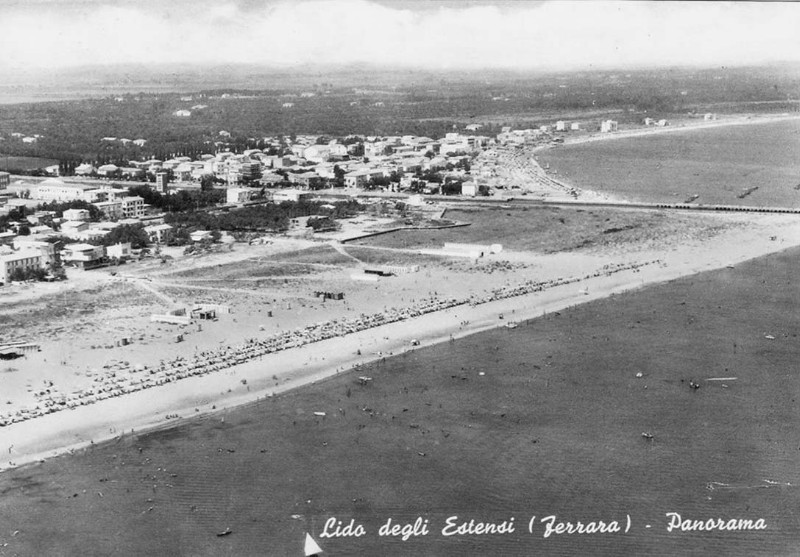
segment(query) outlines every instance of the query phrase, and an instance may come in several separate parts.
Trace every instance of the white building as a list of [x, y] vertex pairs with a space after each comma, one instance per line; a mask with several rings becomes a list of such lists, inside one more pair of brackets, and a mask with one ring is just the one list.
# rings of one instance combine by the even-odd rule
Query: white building
[[104, 254], [104, 250], [103, 246], [96, 246], [89, 244], [79, 243], [67, 244], [61, 252], [61, 258], [64, 264], [82, 268], [89, 268], [99, 265], [102, 261]]
[[616, 132], [618, 129], [618, 122], [611, 120], [606, 120], [602, 122], [601, 121], [601, 125], [600, 129], [601, 133], [605, 133]]
[[82, 184], [66, 184], [62, 181], [54, 178], [50, 178], [43, 181], [32, 191], [32, 198], [44, 201], [65, 201], [82, 200], [90, 202], [96, 200], [99, 192], [98, 186]]
[[173, 227], [167, 224], [161, 224], [159, 225], [153, 225], [145, 227], [144, 230], [148, 235], [151, 242], [160, 244], [166, 242], [171, 234]]
[[311, 197], [313, 194], [294, 189], [281, 189], [273, 192], [272, 197], [272, 201], [275, 203], [279, 203], [288, 201], [297, 202], [302, 199]]
[[111, 177], [117, 175], [119, 172], [119, 167], [113, 164], [108, 164], [102, 165], [97, 169], [97, 175], [105, 177]]
[[132, 251], [131, 242], [125, 243], [120, 243], [106, 247], [106, 253], [107, 257], [111, 258], [115, 258], [119, 260], [124, 260], [132, 257]]
[[67, 221], [88, 221], [90, 216], [88, 210], [84, 209], [68, 209], [62, 212], [63, 218]]
[[479, 190], [478, 186], [475, 182], [470, 181], [462, 183], [461, 191], [462, 195], [474, 197], [477, 196]]
[[96, 169], [91, 164], [87, 163], [83, 163], [76, 167], [74, 171], [75, 175], [80, 176], [88, 176], [96, 172]]
[[228, 204], [235, 204], [247, 202], [257, 195], [260, 190], [259, 188], [228, 188], [226, 191], [226, 200]]
[[93, 205], [103, 212], [106, 219], [115, 220], [126, 218], [141, 218], [145, 213], [143, 197], [135, 196], [128, 196], [117, 198], [113, 200], [93, 203]]
[[24, 271], [31, 269], [39, 269], [43, 267], [42, 256], [38, 250], [28, 249], [15, 252], [5, 255], [0, 255], [0, 282], [5, 283], [9, 282], [9, 279], [14, 271], [20, 269]]

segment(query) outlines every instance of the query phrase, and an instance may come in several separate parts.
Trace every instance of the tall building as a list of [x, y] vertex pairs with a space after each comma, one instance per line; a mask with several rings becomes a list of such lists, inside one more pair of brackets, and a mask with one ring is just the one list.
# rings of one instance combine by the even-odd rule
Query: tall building
[[0, 172], [0, 189], [7, 189], [10, 184], [10, 174], [6, 172]]
[[161, 171], [156, 173], [155, 190], [159, 192], [165, 192], [167, 188], [169, 181], [169, 177], [167, 172]]

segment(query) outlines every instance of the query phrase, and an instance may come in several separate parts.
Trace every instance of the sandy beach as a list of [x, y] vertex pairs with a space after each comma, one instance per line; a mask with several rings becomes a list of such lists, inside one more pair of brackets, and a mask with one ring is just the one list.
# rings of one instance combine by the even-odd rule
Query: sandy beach
[[[793, 216], [762, 215], [747, 217], [748, 226], [734, 227], [712, 237], [695, 241], [685, 238], [669, 247], [632, 250], [627, 253], [558, 253], [545, 255], [508, 252], [502, 254], [504, 261], [534, 260], [543, 277], [581, 278], [599, 271], [598, 276], [524, 295], [499, 300], [474, 306], [464, 305], [265, 355], [257, 359], [202, 376], [185, 378], [175, 382], [12, 424], [0, 429], [0, 449], [4, 451], [1, 467], [7, 469], [149, 429], [169, 427], [194, 416], [212, 414], [343, 373], [358, 375], [357, 366], [419, 347], [457, 339], [511, 322], [524, 321], [577, 304], [711, 269], [723, 267], [800, 244], [800, 222]], [[621, 264], [644, 266], [607, 275], [600, 270], [611, 261]], [[419, 278], [413, 276], [407, 279], [413, 283]]]
[[[630, 129], [623, 129], [619, 131], [610, 133], [597, 133], [593, 132], [586, 135], [574, 136], [565, 138], [564, 144], [577, 144], [589, 142], [638, 137], [656, 134], [681, 132], [686, 131], [696, 131], [731, 126], [754, 125], [800, 119], [800, 116], [786, 113], [777, 115], [756, 114], [744, 116], [725, 116], [715, 120], [682, 121], [662, 127], [653, 126]], [[539, 149], [546, 149], [550, 146], [544, 146]]]

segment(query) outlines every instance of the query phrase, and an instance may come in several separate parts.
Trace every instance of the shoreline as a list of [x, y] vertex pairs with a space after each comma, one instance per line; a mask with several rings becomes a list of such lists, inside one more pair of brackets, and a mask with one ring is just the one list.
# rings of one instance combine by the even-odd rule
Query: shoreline
[[[564, 142], [560, 144], [549, 143], [536, 146], [530, 149], [530, 154], [535, 158], [538, 153], [547, 151], [557, 147], [578, 145], [600, 141], [626, 139], [655, 136], [660, 134], [686, 132], [736, 126], [745, 126], [797, 120], [800, 120], [800, 114], [781, 113], [776, 115], [766, 114], [755, 114], [744, 116], [737, 116], [710, 121], [700, 121], [696, 123], [682, 123], [673, 126], [657, 127], [653, 126], [630, 129], [607, 133], [593, 132], [577, 137], [565, 137]], [[548, 179], [558, 184], [564, 188], [578, 191], [580, 196], [584, 196], [590, 199], [599, 199], [614, 203], [630, 203], [630, 200], [613, 194], [603, 192], [566, 181], [552, 175], [536, 163], [545, 172]]]
[[[571, 138], [567, 137], [562, 145], [575, 145], [590, 142], [617, 139], [622, 139], [685, 131], [702, 130], [741, 125], [753, 125], [795, 120], [800, 119], [800, 114], [785, 113], [776, 115], [758, 114], [726, 118], [709, 121], [702, 121], [695, 124], [682, 123], [663, 127], [655, 127], [655, 126], [621, 130], [609, 133], [592, 132], [588, 135]], [[534, 152], [549, 149], [555, 146], [548, 144], [535, 147]]]
[[[100, 401], [93, 404], [49, 414], [2, 428], [0, 450], [7, 451], [0, 465], [0, 472], [131, 435], [180, 426], [193, 418], [211, 418], [234, 408], [245, 406], [342, 373], [351, 373], [361, 366], [418, 349], [502, 327], [510, 321], [522, 322], [573, 306], [706, 271], [723, 267], [800, 245], [800, 235], [787, 234], [791, 241], [776, 243], [748, 231], [739, 243], [728, 237], [721, 239], [731, 252], [719, 249], [718, 241], [704, 242], [697, 251], [682, 253], [676, 250], [664, 251], [661, 265], [646, 265], [634, 271], [629, 270], [583, 279], [543, 290], [487, 302], [476, 306], [462, 305], [269, 354], [219, 371]], [[502, 313], [506, 317], [501, 321], [497, 316]]]

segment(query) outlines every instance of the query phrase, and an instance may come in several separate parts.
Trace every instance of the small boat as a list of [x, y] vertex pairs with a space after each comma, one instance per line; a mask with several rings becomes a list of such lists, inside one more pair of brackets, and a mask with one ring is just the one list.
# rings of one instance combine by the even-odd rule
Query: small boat
[[654, 435], [648, 432], [643, 432], [642, 435], [645, 439], [649, 439], [647, 440], [653, 439]]
[[518, 324], [515, 322], [509, 322], [505, 324], [505, 327], [509, 329], [513, 329], [517, 328]]
[[217, 532], [217, 537], [223, 537], [231, 534], [232, 532], [233, 531], [229, 528], [226, 528], [226, 530], [222, 532], [218, 533]]

